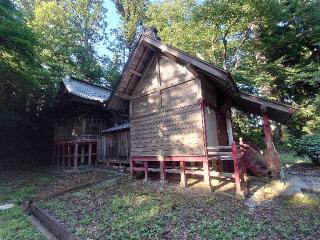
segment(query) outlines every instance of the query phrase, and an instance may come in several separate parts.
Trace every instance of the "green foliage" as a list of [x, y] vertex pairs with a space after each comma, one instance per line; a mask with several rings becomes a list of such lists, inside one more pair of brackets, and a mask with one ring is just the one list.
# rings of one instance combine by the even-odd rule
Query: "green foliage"
[[80, 78], [97, 82], [104, 76], [104, 72], [97, 59], [94, 46], [99, 43], [107, 41], [107, 37], [105, 30], [107, 25], [106, 18], [106, 10], [103, 6], [103, 1], [81, 0], [73, 1], [65, 0], [63, 1], [40, 1], [35, 4], [33, 11], [33, 18], [29, 19], [29, 24], [38, 36], [41, 43], [38, 48], [43, 64], [47, 66], [52, 74], [59, 80], [66, 75], [74, 75]]
[[23, 213], [21, 208], [18, 206], [13, 206], [15, 207], [0, 212], [0, 222], [2, 223], [0, 226], [0, 239], [21, 240], [19, 239], [32, 240], [39, 240], [44, 239], [40, 232], [37, 231], [30, 223], [30, 221], [27, 216]]
[[[164, 0], [152, 2], [148, 8], [144, 22], [146, 26], [156, 26], [159, 31], [159, 35], [163, 41], [197, 56], [230, 71], [233, 75], [240, 89], [263, 96], [273, 100], [299, 105], [299, 111], [281, 132], [276, 142], [283, 144], [283, 139], [298, 138], [307, 133], [315, 133], [320, 127], [320, 121], [318, 112], [320, 108], [318, 88], [320, 87], [320, 51], [319, 47], [320, 25], [320, 0], [312, 1], [289, 0], [283, 1], [272, 0], [264, 1], [246, 0], [236, 1], [230, 0], [226, 1], [214, 0], [196, 1]], [[261, 146], [261, 135], [258, 129], [258, 121], [242, 116], [234, 115], [234, 121], [238, 135], [246, 138]], [[253, 126], [253, 130], [247, 131]]]
[[259, 122], [260, 119], [252, 115], [248, 115], [237, 110], [233, 112], [233, 121], [234, 125], [235, 137], [237, 140], [241, 137], [245, 140], [251, 143], [256, 144], [259, 148], [264, 149], [265, 149], [263, 130], [263, 127]]
[[145, 12], [149, 2], [148, 0], [113, 0], [113, 1], [118, 12], [121, 17], [121, 31], [120, 33], [124, 41], [127, 48], [130, 49], [133, 47], [134, 42], [139, 34], [139, 32], [137, 31], [139, 27], [141, 27]]
[[316, 134], [314, 135], [307, 135], [302, 137], [301, 140], [298, 141], [298, 152], [301, 154], [307, 155], [314, 163], [320, 163], [320, 134]]

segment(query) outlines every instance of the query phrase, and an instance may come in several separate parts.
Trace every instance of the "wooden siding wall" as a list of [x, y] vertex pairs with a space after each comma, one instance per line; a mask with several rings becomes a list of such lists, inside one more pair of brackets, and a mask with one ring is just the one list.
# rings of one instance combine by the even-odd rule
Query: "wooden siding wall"
[[204, 155], [201, 107], [200, 103], [202, 98], [200, 80], [195, 77], [187, 68], [178, 64], [172, 60], [164, 56], [158, 56], [137, 88], [134, 98], [131, 103], [130, 128], [131, 152], [131, 156], [175, 156]]
[[127, 162], [130, 155], [130, 144], [129, 131], [120, 131], [118, 132], [109, 133], [105, 136], [100, 136], [98, 137], [97, 148], [98, 160], [102, 160], [123, 162]]
[[66, 141], [75, 139], [79, 137], [91, 135], [91, 136], [98, 135], [99, 135], [100, 131], [108, 127], [108, 122], [104, 119], [97, 118], [91, 117], [81, 117], [77, 118], [74, 118], [66, 119], [62, 121], [58, 122], [55, 123], [54, 137], [54, 141], [64, 140]]

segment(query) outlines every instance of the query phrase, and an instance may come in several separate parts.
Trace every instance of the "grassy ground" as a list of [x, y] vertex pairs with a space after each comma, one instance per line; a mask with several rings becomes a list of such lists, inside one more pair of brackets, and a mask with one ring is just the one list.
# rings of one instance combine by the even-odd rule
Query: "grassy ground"
[[13, 240], [13, 239], [22, 240], [33, 239], [31, 240], [43, 239], [42, 235], [33, 227], [28, 216], [24, 214], [20, 206], [23, 201], [45, 198], [53, 194], [73, 187], [105, 178], [106, 174], [103, 172], [98, 172], [94, 173], [90, 172], [84, 172], [76, 174], [67, 174], [33, 171], [23, 171], [19, 170], [15, 171], [11, 170], [0, 170], [0, 205], [8, 203], [13, 203], [15, 207], [5, 210], [0, 210], [0, 239]]
[[41, 187], [49, 183], [53, 179], [52, 175], [37, 172], [25, 171], [1, 171], [0, 178], [1, 185], [0, 186], [0, 205], [7, 203], [13, 203], [14, 207], [9, 209], [0, 211], [0, 239], [33, 239], [43, 239], [40, 233], [31, 225], [27, 215], [24, 214], [20, 206], [24, 200], [29, 200], [34, 199], [37, 193]]
[[299, 156], [294, 154], [295, 153], [285, 152], [280, 152], [280, 159], [283, 165], [289, 167], [296, 164], [307, 163], [311, 163], [311, 162], [307, 157], [303, 156]]
[[[0, 212], [0, 239], [42, 239], [40, 233], [31, 225], [27, 215], [22, 212], [19, 204], [25, 200], [36, 199], [42, 207], [46, 209], [68, 227], [71, 231], [85, 239], [247, 239], [317, 239], [320, 234], [320, 201], [310, 197], [301, 198], [293, 197], [285, 197], [277, 198], [272, 201], [256, 206], [253, 210], [248, 207], [245, 202], [234, 198], [215, 193], [210, 193], [196, 186], [181, 190], [176, 182], [161, 188], [157, 180], [146, 183], [140, 180], [134, 180], [127, 177], [117, 177], [111, 172], [102, 171], [96, 172], [86, 172], [74, 174], [50, 173], [44, 173], [37, 171], [1, 171], [0, 178], [0, 205], [6, 203], [14, 203], [15, 207]], [[76, 191], [69, 192], [62, 195], [49, 198], [54, 194], [88, 182], [93, 182], [107, 177], [113, 175], [113, 179]], [[289, 166], [294, 166], [303, 159], [285, 153], [281, 155], [282, 161]]]
[[320, 232], [320, 202], [311, 198], [278, 198], [266, 204], [260, 205], [250, 212], [244, 201], [214, 193], [208, 193], [202, 189], [192, 187], [185, 190], [178, 189], [177, 184], [170, 184], [162, 189], [157, 181], [147, 183], [137, 180], [131, 180], [125, 176], [90, 188], [64, 195], [49, 201], [41, 201], [41, 206], [47, 209], [55, 216], [61, 220], [77, 235], [89, 239], [305, 239], [317, 239]]

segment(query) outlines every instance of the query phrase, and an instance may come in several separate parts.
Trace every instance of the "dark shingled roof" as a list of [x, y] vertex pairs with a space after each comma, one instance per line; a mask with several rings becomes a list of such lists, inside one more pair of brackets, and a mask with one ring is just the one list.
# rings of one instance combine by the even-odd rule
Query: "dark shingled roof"
[[107, 133], [123, 130], [131, 128], [129, 127], [129, 123], [127, 122], [125, 123], [121, 123], [123, 124], [116, 125], [112, 127], [102, 131], [103, 133]]
[[71, 77], [65, 77], [67, 78], [63, 79], [63, 83], [65, 87], [69, 93], [88, 100], [97, 101], [102, 103], [103, 102], [109, 99], [111, 92], [113, 91], [105, 87], [100, 86]]

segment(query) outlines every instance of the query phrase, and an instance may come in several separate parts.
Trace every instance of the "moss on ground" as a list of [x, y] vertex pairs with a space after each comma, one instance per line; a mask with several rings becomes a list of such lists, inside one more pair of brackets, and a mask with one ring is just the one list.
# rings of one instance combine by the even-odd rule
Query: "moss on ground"
[[59, 218], [77, 235], [87, 239], [301, 239], [305, 238], [312, 239], [317, 239], [316, 231], [320, 231], [320, 206], [317, 200], [299, 200], [292, 197], [283, 197], [275, 199], [271, 202], [257, 206], [255, 210], [250, 212], [244, 202], [233, 198], [213, 193], [200, 193], [191, 189], [181, 191], [174, 184], [161, 188], [158, 182], [143, 183], [143, 181], [133, 180], [124, 177], [94, 187], [83, 190], [79, 193], [67, 194], [49, 202], [42, 202], [42, 206], [47, 208], [52, 214]]
[[[243, 201], [215, 193], [207, 193], [195, 188], [179, 189], [178, 184], [169, 184], [162, 188], [157, 181], [147, 183], [125, 177], [117, 177], [93, 186], [71, 192], [46, 200], [41, 200], [40, 205], [46, 209], [68, 227], [71, 231], [85, 239], [306, 239], [317, 239], [320, 229], [320, 202], [312, 197], [301, 198], [291, 197], [285, 197], [277, 198], [270, 202], [256, 206], [254, 210], [250, 211]], [[9, 203], [15, 203], [15, 207], [4, 211], [0, 211], [0, 239], [42, 239], [41, 235], [31, 225], [27, 215], [23, 213], [19, 205], [23, 201], [61, 191], [75, 185], [101, 178], [101, 176], [94, 177], [92, 173], [77, 174], [65, 177], [57, 175], [28, 171], [11, 172], [5, 174], [1, 173], [0, 179], [1, 183], [0, 190], [0, 204]], [[107, 173], [103, 171], [102, 176], [107, 177]]]
[[[29, 200], [34, 200], [40, 197], [46, 197], [53, 193], [62, 191], [86, 183], [100, 180], [108, 176], [108, 173], [99, 171], [95, 172], [80, 172], [72, 174], [50, 173], [43, 171], [19, 170], [11, 170], [9, 169], [0, 171], [0, 205], [9, 203], [13, 203], [15, 207], [5, 210], [0, 210], [0, 239], [9, 240], [14, 240], [43, 239], [42, 235], [33, 226], [29, 218], [22, 210], [20, 206], [22, 202]], [[57, 214], [67, 218], [69, 213], [63, 207], [63, 203], [58, 202]], [[47, 203], [54, 205], [54, 201]], [[111, 176], [114, 173], [110, 173]]]
[[20, 240], [22, 239], [26, 240], [30, 239], [31, 240], [44, 239], [40, 232], [36, 230], [30, 221], [29, 217], [22, 210], [20, 206], [23, 201], [35, 199], [37, 193], [41, 187], [48, 184], [53, 178], [53, 176], [43, 173], [31, 171], [7, 171], [9, 172], [2, 171], [0, 177], [1, 186], [0, 187], [0, 205], [8, 203], [13, 203], [14, 207], [4, 210], [0, 210], [0, 239]]

